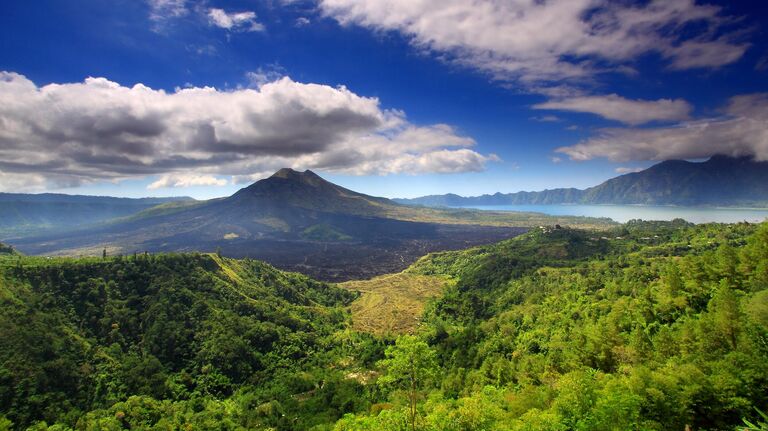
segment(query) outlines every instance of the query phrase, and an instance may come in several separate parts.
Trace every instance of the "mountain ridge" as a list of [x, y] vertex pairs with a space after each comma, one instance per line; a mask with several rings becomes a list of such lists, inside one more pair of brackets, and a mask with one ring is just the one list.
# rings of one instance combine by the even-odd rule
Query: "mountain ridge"
[[0, 193], [0, 237], [37, 233], [51, 229], [74, 228], [107, 221], [112, 219], [131, 216], [160, 205], [196, 202], [191, 197], [128, 198], [105, 196], [73, 195], [53, 193], [32, 194], [12, 193]]
[[327, 181], [311, 171], [298, 172], [290, 169], [281, 169], [271, 176], [253, 183], [228, 197], [193, 203], [170, 203], [148, 209], [136, 215], [81, 229], [42, 235], [13, 238], [6, 241], [24, 253], [54, 255], [101, 255], [106, 248], [107, 254], [125, 254], [148, 251], [154, 252], [219, 251], [225, 256], [258, 258], [281, 268], [304, 273], [320, 279], [337, 281], [353, 278], [365, 278], [389, 272], [397, 272], [428, 252], [462, 248], [489, 243], [519, 235], [532, 226], [578, 223], [595, 227], [605, 227], [614, 224], [608, 220], [572, 217], [556, 217], [532, 213], [494, 213], [481, 211], [420, 208], [399, 204], [388, 199], [358, 193]]
[[399, 203], [409, 205], [440, 206], [505, 205], [584, 204], [623, 204], [701, 206], [746, 206], [763, 207], [768, 206], [768, 161], [756, 161], [750, 157], [733, 157], [716, 155], [703, 162], [693, 162], [682, 160], [669, 160], [658, 163], [642, 171], [620, 175], [595, 186], [584, 189], [568, 188], [549, 189], [536, 192], [497, 193], [470, 197], [463, 197], [455, 194], [433, 195], [409, 199], [393, 199]]

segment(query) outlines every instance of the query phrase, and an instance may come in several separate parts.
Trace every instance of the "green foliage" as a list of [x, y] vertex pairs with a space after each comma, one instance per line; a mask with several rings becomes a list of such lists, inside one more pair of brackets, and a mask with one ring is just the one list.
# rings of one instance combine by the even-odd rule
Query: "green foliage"
[[764, 431], [768, 430], [768, 415], [757, 409], [756, 410], [761, 419], [754, 423], [746, 419], [742, 420], [746, 426], [745, 431]]
[[41, 430], [179, 429], [376, 430], [484, 431], [509, 430], [677, 430], [764, 429], [768, 391], [768, 224], [700, 225], [634, 221], [613, 230], [600, 232], [546, 228], [492, 246], [428, 255], [404, 274], [412, 283], [427, 276], [451, 280], [443, 295], [429, 303], [415, 334], [392, 339], [354, 331], [347, 309], [355, 294], [259, 263], [198, 254], [74, 259], [52, 259], [7, 255], [0, 257], [0, 427]]
[[395, 345], [388, 347], [385, 353], [386, 358], [378, 364], [387, 372], [376, 382], [381, 386], [386, 388], [390, 387], [403, 391], [408, 398], [409, 420], [411, 428], [415, 430], [417, 417], [417, 404], [421, 391], [433, 384], [438, 370], [436, 354], [425, 342], [413, 336], [404, 335], [397, 338]]
[[[284, 273], [260, 262], [222, 259], [212, 255], [189, 254], [75, 259], [54, 259], [16, 256], [0, 259], [0, 391], [0, 412], [20, 428], [42, 421], [84, 429], [107, 429], [126, 426], [148, 429], [170, 429], [162, 422], [170, 415], [193, 415], [197, 429], [211, 429], [200, 415], [201, 408], [234, 423], [221, 429], [246, 429], [249, 422], [291, 430], [290, 420], [306, 409], [330, 423], [351, 408], [366, 408], [351, 400], [361, 399], [361, 385], [353, 381], [347, 385], [343, 370], [323, 370], [334, 357], [333, 334], [346, 326], [347, 315], [343, 308], [355, 297], [352, 293], [294, 274]], [[281, 412], [254, 419], [229, 413], [236, 410], [214, 401], [226, 398], [232, 405], [243, 402], [253, 407], [274, 401]], [[336, 401], [314, 402], [313, 396], [330, 396], [316, 388], [325, 385], [338, 390]], [[310, 391], [299, 403], [293, 396]]]
[[[764, 277], [768, 224], [694, 225], [679, 221], [665, 223], [634, 221], [611, 232], [598, 233], [566, 229], [543, 229], [502, 243], [462, 251], [432, 254], [418, 261], [408, 272], [453, 277], [456, 285], [427, 309], [421, 333], [436, 352], [442, 369], [440, 389], [419, 405], [426, 429], [602, 430], [733, 429], [745, 418], [755, 418], [753, 407], [764, 408], [768, 403], [768, 297]], [[497, 393], [492, 402], [481, 404], [493, 390]], [[465, 409], [478, 404], [473, 417]]]

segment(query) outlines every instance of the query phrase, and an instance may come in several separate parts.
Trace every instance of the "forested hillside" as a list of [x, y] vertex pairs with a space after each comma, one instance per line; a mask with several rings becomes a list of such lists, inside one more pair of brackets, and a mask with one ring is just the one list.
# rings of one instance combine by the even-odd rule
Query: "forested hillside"
[[[407, 338], [389, 352], [395, 359], [422, 357], [431, 350], [437, 359], [413, 375], [421, 378], [416, 419], [417, 429], [444, 430], [681, 430], [731, 430], [768, 407], [768, 225], [688, 225], [681, 221], [671, 223], [632, 222], [609, 235], [563, 229], [546, 229], [491, 246], [429, 255], [408, 271], [456, 278], [456, 283], [429, 310], [419, 338], [425, 350], [418, 353]], [[410, 409], [405, 405], [373, 414], [349, 416], [337, 424], [336, 430], [404, 430], [410, 422]], [[403, 385], [389, 396], [394, 406], [411, 391]]]
[[694, 225], [678, 222], [631, 222], [608, 232], [543, 228], [498, 244], [425, 256], [395, 280], [429, 276], [447, 279], [442, 296], [428, 303], [420, 326], [410, 335], [372, 335], [353, 331], [348, 313], [355, 294], [250, 260], [231, 260], [212, 255], [146, 255], [68, 260], [3, 255], [0, 305], [0, 410], [8, 429], [61, 430], [210, 430], [625, 430], [734, 430], [746, 421], [760, 422], [758, 410], [768, 411], [768, 224]]
[[0, 257], [0, 429], [23, 429], [36, 423], [34, 429], [47, 429], [47, 425], [60, 424], [59, 429], [111, 430], [116, 429], [220, 429], [307, 428], [315, 422], [333, 422], [340, 414], [341, 405], [355, 402], [355, 382], [345, 380], [343, 370], [327, 370], [328, 355], [334, 355], [347, 318], [344, 308], [355, 296], [351, 293], [297, 274], [284, 273], [262, 263], [249, 260], [235, 261], [212, 255], [141, 255], [136, 256], [78, 259], [52, 259], [5, 255]]

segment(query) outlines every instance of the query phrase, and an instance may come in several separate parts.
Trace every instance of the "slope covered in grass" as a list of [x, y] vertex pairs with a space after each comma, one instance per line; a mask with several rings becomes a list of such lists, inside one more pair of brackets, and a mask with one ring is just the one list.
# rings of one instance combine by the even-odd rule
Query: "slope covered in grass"
[[413, 332], [419, 325], [426, 303], [430, 300], [440, 296], [446, 287], [452, 282], [446, 277], [401, 273], [372, 278], [371, 280], [345, 282], [339, 286], [362, 294], [351, 305], [353, 328], [357, 331], [383, 335], [394, 335]]

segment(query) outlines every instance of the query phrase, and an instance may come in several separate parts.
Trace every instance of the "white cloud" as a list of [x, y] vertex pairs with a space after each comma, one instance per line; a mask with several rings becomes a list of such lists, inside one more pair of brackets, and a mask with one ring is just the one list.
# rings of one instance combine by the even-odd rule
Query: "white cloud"
[[304, 17], [300, 17], [295, 20], [295, 27], [302, 27], [310, 24], [311, 22], [308, 18]]
[[222, 9], [216, 8], [209, 8], [207, 14], [210, 24], [223, 29], [234, 31], [246, 31], [250, 32], [257, 31], [262, 31], [266, 28], [257, 21], [255, 12], [250, 11], [238, 12], [233, 12], [229, 13]]
[[139, 84], [127, 87], [103, 78], [89, 78], [81, 83], [51, 84], [39, 87], [22, 75], [0, 71], [0, 170], [6, 175], [24, 176], [31, 174], [43, 176], [49, 183], [73, 185], [84, 182], [186, 173], [193, 169], [196, 176], [233, 176], [237, 180], [286, 167], [363, 175], [373, 174], [477, 171], [498, 158], [473, 151], [475, 141], [442, 124], [420, 126], [410, 123], [402, 111], [382, 109], [378, 98], [362, 97], [343, 87], [298, 83], [286, 77], [262, 85], [257, 89], [218, 90], [210, 87], [177, 89], [171, 93]]
[[683, 122], [673, 126], [649, 128], [612, 128], [600, 130], [597, 136], [588, 139], [575, 145], [558, 148], [556, 151], [567, 155], [574, 160], [588, 160], [596, 158], [605, 158], [619, 162], [640, 160], [649, 161], [704, 158], [717, 154], [733, 156], [752, 156], [759, 160], [768, 160], [768, 93], [734, 96], [723, 111], [724, 116], [717, 118]]
[[321, 11], [344, 25], [358, 25], [378, 31], [395, 31], [407, 36], [418, 49], [436, 53], [454, 63], [474, 68], [502, 81], [514, 82], [531, 91], [547, 90], [552, 82], [583, 82], [602, 72], [611, 71], [622, 73], [633, 70], [629, 65], [639, 56], [653, 52], [664, 58], [672, 69], [706, 68], [717, 67], [734, 62], [742, 56], [748, 45], [737, 40], [738, 34], [728, 30], [733, 20], [722, 16], [720, 7], [709, 5], [697, 5], [694, 0], [654, 0], [644, 4], [597, 0], [317, 0]]
[[162, 188], [174, 188], [198, 186], [225, 186], [229, 182], [225, 179], [218, 178], [212, 175], [200, 175], [180, 173], [163, 175], [157, 180], [146, 187], [151, 190]]
[[615, 170], [616, 173], [621, 174], [636, 173], [644, 170], [643, 168], [635, 167], [617, 167]]
[[44, 176], [32, 173], [5, 173], [0, 170], [0, 192], [12, 192], [16, 193], [23, 192], [37, 192], [44, 191], [46, 187], [46, 180]]
[[161, 21], [170, 18], [174, 18], [186, 15], [189, 11], [187, 7], [188, 0], [147, 0], [150, 10], [150, 18], [154, 21]]
[[640, 100], [630, 100], [614, 94], [602, 96], [584, 96], [552, 100], [534, 105], [533, 109], [546, 110], [556, 110], [589, 113], [595, 114], [605, 118], [615, 120], [632, 125], [637, 125], [654, 121], [678, 121], [688, 119], [693, 106], [681, 99], [662, 99], [654, 101]]

